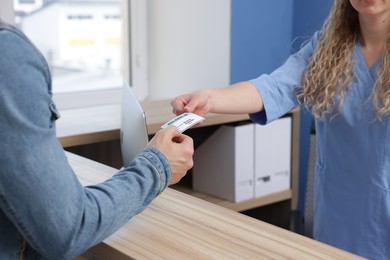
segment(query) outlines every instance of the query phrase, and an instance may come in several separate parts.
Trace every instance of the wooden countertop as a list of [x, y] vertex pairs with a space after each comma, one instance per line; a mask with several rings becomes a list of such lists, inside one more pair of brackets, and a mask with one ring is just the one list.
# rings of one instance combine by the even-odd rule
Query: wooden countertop
[[[101, 106], [72, 109], [61, 111], [61, 116], [57, 123], [57, 136], [64, 148], [69, 147], [96, 143], [120, 139], [119, 129], [120, 127], [121, 107], [120, 103]], [[234, 203], [203, 194], [197, 193], [189, 189], [185, 190], [181, 187], [179, 187], [182, 191], [216, 204], [239, 211], [261, 206], [292, 198], [291, 209], [296, 210], [298, 203], [298, 176], [299, 166], [298, 162], [299, 154], [299, 108], [292, 110], [293, 121], [292, 160], [292, 189], [260, 198], [250, 200], [240, 203]], [[163, 100], [145, 101], [141, 103], [145, 111], [149, 134], [154, 134], [159, 130], [161, 125], [174, 117], [169, 99]], [[247, 114], [230, 115], [214, 114], [211, 113], [206, 116], [206, 119], [201, 126], [217, 125], [227, 123], [248, 120], [249, 118]]]
[[[338, 249], [233, 211], [168, 188], [158, 197], [152, 203], [147, 209], [133, 218], [117, 232], [100, 244], [91, 249], [88, 253], [99, 259], [108, 259], [112, 260], [119, 259], [360, 259], [359, 257]], [[67, 153], [69, 161], [83, 185], [94, 184], [101, 182], [113, 175], [117, 170], [73, 154]]]
[[[114, 104], [109, 105], [72, 109], [61, 111], [61, 116], [57, 123], [57, 135], [63, 147], [67, 147], [114, 140], [119, 139], [119, 135], [121, 111], [121, 104]], [[148, 128], [148, 133], [152, 135], [158, 131], [161, 125], [174, 117], [169, 100], [159, 100], [155, 101], [145, 101], [141, 103], [146, 115], [146, 119]], [[202, 126], [206, 126], [239, 121], [249, 119], [247, 114], [230, 115], [208, 114]]]

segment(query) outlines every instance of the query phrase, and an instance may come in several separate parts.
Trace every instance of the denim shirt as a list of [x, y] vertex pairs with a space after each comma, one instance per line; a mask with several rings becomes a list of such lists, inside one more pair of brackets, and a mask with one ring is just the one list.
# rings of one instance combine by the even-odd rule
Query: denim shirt
[[15, 28], [5, 24], [0, 19], [0, 259], [19, 259], [22, 251], [25, 259], [71, 259], [111, 235], [135, 215], [142, 211], [169, 183], [171, 174], [168, 161], [157, 149], [147, 148], [126, 167], [105, 182], [93, 186], [83, 187], [76, 177], [56, 136], [55, 121], [59, 115], [52, 100], [51, 89], [51, 78], [49, 68], [43, 57], [25, 36]]

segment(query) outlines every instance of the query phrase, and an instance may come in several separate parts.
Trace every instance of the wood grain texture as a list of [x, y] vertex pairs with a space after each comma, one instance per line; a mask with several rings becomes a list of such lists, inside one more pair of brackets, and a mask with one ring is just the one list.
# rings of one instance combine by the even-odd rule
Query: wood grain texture
[[[69, 147], [110, 141], [119, 139], [119, 134], [121, 110], [120, 104], [72, 109], [61, 111], [61, 117], [57, 122], [57, 135], [63, 147]], [[192, 195], [217, 204], [233, 210], [240, 211], [257, 207], [284, 200], [291, 199], [291, 209], [296, 210], [298, 206], [298, 197], [299, 155], [299, 136], [300, 110], [297, 108], [290, 112], [292, 119], [292, 143], [291, 190], [256, 199], [251, 200], [240, 203], [233, 203], [200, 193], [193, 192], [187, 188], [182, 191], [191, 193]], [[146, 115], [148, 133], [152, 135], [158, 131], [161, 125], [174, 117], [169, 99], [161, 100], [145, 101], [141, 103]], [[215, 114], [211, 113], [206, 116], [206, 120], [198, 127], [202, 127], [244, 121], [249, 119], [248, 114], [239, 114], [235, 115], [227, 114]]]
[[[338, 249], [255, 219], [175, 190], [168, 188], [155, 199], [147, 209], [133, 218], [117, 232], [100, 244], [90, 249], [89, 254], [99, 259], [108, 259], [112, 260], [119, 259], [360, 259], [359, 257]], [[117, 170], [92, 161], [73, 154], [67, 153], [69, 161], [83, 185], [97, 184], [115, 174]]]
[[[121, 114], [121, 108], [120, 104], [72, 109], [61, 111], [61, 116], [57, 123], [57, 135], [63, 147], [67, 147], [85, 144], [119, 139], [120, 120]], [[172, 111], [169, 100], [159, 100], [155, 101], [146, 101], [141, 103], [146, 115], [148, 134], [152, 135], [156, 133], [164, 123], [175, 117]], [[244, 114], [232, 115], [219, 115], [210, 113], [204, 122], [201, 126], [207, 126], [240, 121], [249, 119], [248, 115]]]

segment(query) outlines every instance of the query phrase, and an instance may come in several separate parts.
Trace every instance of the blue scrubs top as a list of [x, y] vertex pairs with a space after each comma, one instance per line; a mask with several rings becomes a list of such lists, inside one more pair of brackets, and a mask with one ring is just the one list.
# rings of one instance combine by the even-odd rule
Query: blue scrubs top
[[[315, 191], [314, 238], [323, 242], [371, 259], [390, 259], [390, 129], [389, 116], [385, 116], [381, 121], [377, 120], [370, 95], [374, 86], [378, 62], [370, 68], [366, 65], [361, 46], [357, 41], [353, 54], [355, 76], [352, 84], [347, 91], [341, 113], [335, 110], [334, 114], [324, 120], [316, 120], [317, 158], [315, 173]], [[269, 75], [263, 75], [251, 81], [257, 88], [264, 102], [264, 111], [249, 115], [255, 123], [266, 124], [282, 116], [298, 105], [297, 99], [294, 91], [300, 84], [302, 76], [317, 44], [318, 33], [299, 52], [289, 57], [285, 63]]]

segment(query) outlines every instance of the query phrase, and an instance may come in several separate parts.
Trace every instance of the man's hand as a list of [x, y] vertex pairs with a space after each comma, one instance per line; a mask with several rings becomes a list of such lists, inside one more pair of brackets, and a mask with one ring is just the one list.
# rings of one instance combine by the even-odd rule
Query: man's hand
[[159, 150], [166, 157], [169, 162], [171, 169], [172, 176], [171, 177], [170, 185], [179, 182], [182, 177], [184, 177], [188, 170], [190, 170], [193, 166], [193, 157], [194, 151], [193, 142], [192, 138], [186, 135], [180, 133], [175, 126], [171, 126], [164, 129], [158, 131], [149, 143], [148, 146], [153, 147]]

